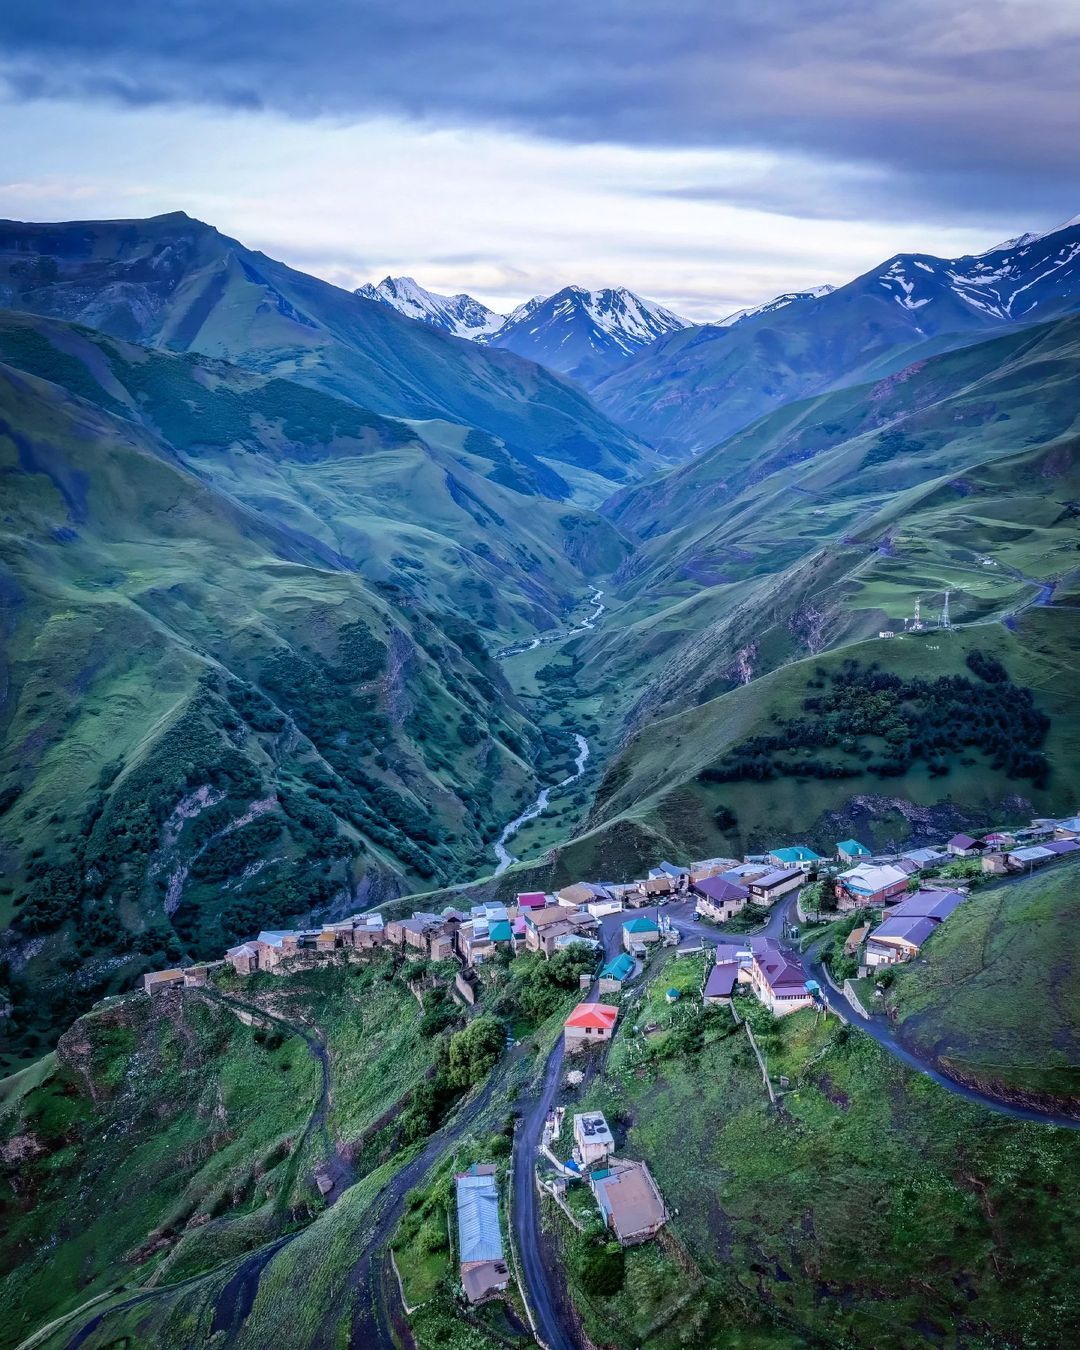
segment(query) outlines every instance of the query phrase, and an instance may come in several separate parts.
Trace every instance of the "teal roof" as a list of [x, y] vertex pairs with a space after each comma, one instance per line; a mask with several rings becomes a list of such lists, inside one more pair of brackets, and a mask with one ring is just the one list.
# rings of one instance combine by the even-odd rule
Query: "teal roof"
[[670, 988], [667, 992], [667, 997], [673, 999], [678, 999], [680, 996], [680, 991], [674, 988]]
[[512, 941], [512, 930], [509, 921], [498, 921], [490, 926], [490, 937], [493, 942]]
[[820, 861], [820, 855], [805, 846], [794, 846], [772, 850], [772, 855], [786, 862], [809, 861]]
[[838, 843], [836, 847], [838, 852], [842, 852], [850, 856], [870, 856], [870, 850], [858, 841], [850, 839]]
[[654, 920], [644, 917], [637, 917], [623, 923], [623, 927], [630, 932], [653, 932], [658, 931], [658, 925]]
[[629, 953], [622, 953], [603, 967], [600, 973], [602, 978], [610, 978], [624, 981], [634, 969], [634, 962]]

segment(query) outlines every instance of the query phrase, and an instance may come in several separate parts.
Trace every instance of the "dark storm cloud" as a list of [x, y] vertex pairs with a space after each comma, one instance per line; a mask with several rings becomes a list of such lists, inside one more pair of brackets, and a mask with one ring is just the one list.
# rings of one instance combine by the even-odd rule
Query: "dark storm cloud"
[[[346, 120], [381, 113], [444, 123], [490, 124], [569, 142], [609, 142], [642, 146], [761, 148], [881, 169], [880, 198], [971, 209], [1073, 212], [1076, 186], [1080, 17], [1070, 0], [864, 0], [574, 0], [315, 0], [181, 0], [166, 7], [105, 0], [39, 0], [33, 5], [9, 5], [0, 16], [0, 64], [13, 96], [97, 98], [139, 106], [202, 103]], [[851, 203], [832, 205], [823, 198], [801, 202], [801, 214], [849, 213]], [[755, 205], [783, 192], [763, 181]], [[723, 184], [704, 187], [722, 197]]]

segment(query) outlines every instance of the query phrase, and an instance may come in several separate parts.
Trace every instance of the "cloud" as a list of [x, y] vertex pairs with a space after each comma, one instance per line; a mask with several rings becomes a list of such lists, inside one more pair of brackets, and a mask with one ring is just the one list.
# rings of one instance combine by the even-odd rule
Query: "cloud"
[[[0, 68], [15, 99], [79, 98], [146, 107], [201, 104], [347, 122], [383, 115], [438, 126], [489, 126], [573, 144], [768, 150], [864, 167], [880, 208], [919, 209], [927, 202], [975, 212], [1024, 201], [1029, 214], [1068, 214], [1080, 107], [1074, 80], [1080, 61], [1080, 11], [1071, 0], [869, 0], [667, 0], [514, 0], [364, 0], [191, 0], [165, 7], [104, 0], [39, 0], [33, 5], [6, 5], [0, 18]], [[763, 206], [776, 199], [777, 184], [743, 185], [741, 202]], [[858, 209], [847, 203], [808, 202], [807, 210], [836, 216]], [[697, 184], [697, 191], [723, 192], [723, 184]]]

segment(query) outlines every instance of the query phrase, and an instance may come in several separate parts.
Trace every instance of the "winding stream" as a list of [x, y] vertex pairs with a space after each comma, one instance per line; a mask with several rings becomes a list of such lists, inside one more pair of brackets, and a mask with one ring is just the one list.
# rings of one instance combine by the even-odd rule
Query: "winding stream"
[[565, 640], [573, 635], [596, 627], [607, 608], [600, 599], [605, 592], [596, 588], [591, 588], [590, 602], [592, 606], [590, 613], [578, 623], [570, 627], [539, 635], [528, 641], [514, 644], [501, 650], [497, 654], [498, 659], [502, 659], [541, 647]]
[[493, 847], [498, 863], [494, 875], [498, 876], [519, 859], [508, 851], [506, 844], [524, 825], [537, 817], [548, 807], [551, 793], [569, 785], [581, 777], [590, 754], [590, 748], [584, 736], [575, 731], [574, 735], [578, 748], [575, 764], [575, 771], [555, 785], [542, 789], [532, 804], [505, 826]]

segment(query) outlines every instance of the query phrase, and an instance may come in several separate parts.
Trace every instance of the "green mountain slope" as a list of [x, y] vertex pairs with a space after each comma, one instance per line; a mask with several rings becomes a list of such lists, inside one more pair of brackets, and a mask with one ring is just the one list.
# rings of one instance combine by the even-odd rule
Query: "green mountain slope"
[[[120, 410], [112, 413], [35, 376], [0, 365], [0, 445], [5, 485], [5, 515], [0, 540], [5, 601], [2, 842], [5, 975], [14, 1004], [10, 1053], [25, 1054], [101, 991], [129, 986], [142, 969], [182, 955], [209, 957], [261, 926], [347, 909], [436, 878], [455, 879], [481, 868], [490, 840], [534, 791], [535, 775], [558, 776], [571, 761], [569, 737], [540, 728], [516, 699], [485, 645], [492, 635], [548, 621], [575, 579], [575, 550], [597, 566], [609, 528], [568, 508], [524, 497], [472, 471], [468, 452], [455, 470], [465, 505], [410, 522], [400, 483], [379, 496], [386, 459], [432, 476], [433, 457], [408, 428], [325, 398], [316, 418], [303, 395], [283, 399], [280, 384], [183, 357], [107, 348], [76, 334], [102, 360], [93, 387], [81, 356], [65, 377]], [[375, 542], [360, 556], [358, 520]], [[124, 404], [138, 374], [138, 412]], [[534, 532], [516, 528], [528, 502]], [[150, 424], [169, 429], [178, 444], [163, 440]]]
[[483, 348], [403, 318], [386, 305], [369, 301], [250, 250], [179, 211], [145, 220], [30, 224], [0, 221], [0, 305], [77, 322], [142, 344], [211, 355], [326, 390], [378, 413], [425, 419], [440, 418], [478, 428], [506, 442], [515, 451], [552, 464], [547, 491], [558, 497], [572, 494], [559, 480], [559, 466], [588, 472], [609, 485], [629, 481], [656, 462], [650, 451], [600, 413], [577, 386], [512, 353]]
[[1080, 320], [1068, 318], [920, 363], [895, 377], [780, 409], [707, 454], [609, 502], [605, 509], [624, 530], [643, 541], [619, 576], [625, 631], [591, 640], [586, 668], [616, 671], [625, 688], [637, 670], [649, 678], [643, 709], [670, 711], [718, 694], [782, 663], [903, 626], [920, 596], [925, 618], [937, 620], [948, 589], [953, 624], [1004, 620], [1056, 584], [1063, 596], [1075, 585], [1074, 502], [1080, 490], [1078, 471]]
[[[562, 851], [559, 865], [574, 868], [580, 856], [624, 855], [620, 865], [631, 870], [661, 849], [703, 856], [761, 851], [781, 839], [799, 839], [828, 856], [838, 839], [858, 835], [884, 848], [948, 835], [963, 825], [985, 825], [1069, 810], [1080, 792], [1080, 724], [1073, 682], [1080, 640], [1072, 612], [1041, 608], [1026, 611], [1013, 628], [995, 624], [853, 644], [784, 666], [739, 688], [668, 717], [646, 721], [613, 759], [598, 790], [590, 834]], [[967, 659], [976, 651], [1002, 666], [1015, 689], [1001, 684], [1001, 706]], [[901, 688], [873, 689], [880, 675], [903, 681]], [[862, 674], [847, 694], [851, 660]], [[981, 699], [996, 709], [984, 722]]]
[[1080, 915], [1080, 863], [1069, 860], [1034, 874], [980, 889], [927, 942], [916, 965], [898, 971], [885, 999], [905, 1042], [953, 1076], [1008, 1099], [1049, 1102], [1080, 1097], [1080, 1002], [1075, 979], [1075, 934]]

